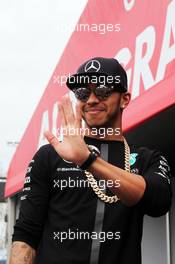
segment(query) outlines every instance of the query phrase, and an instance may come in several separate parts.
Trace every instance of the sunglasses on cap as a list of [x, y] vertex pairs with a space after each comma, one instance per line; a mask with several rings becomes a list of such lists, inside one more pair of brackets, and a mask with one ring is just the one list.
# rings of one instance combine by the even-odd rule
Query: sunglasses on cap
[[117, 90], [112, 84], [111, 86], [107, 85], [99, 85], [97, 86], [92, 88], [86, 87], [78, 87], [72, 90], [74, 93], [76, 98], [81, 101], [83, 102], [87, 102], [92, 92], [94, 93], [96, 97], [100, 100], [104, 100], [108, 98], [114, 91], [118, 91]]

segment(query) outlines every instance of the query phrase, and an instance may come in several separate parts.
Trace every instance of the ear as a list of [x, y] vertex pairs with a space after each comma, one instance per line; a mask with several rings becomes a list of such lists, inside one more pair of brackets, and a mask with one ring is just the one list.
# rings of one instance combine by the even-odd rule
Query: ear
[[120, 107], [121, 109], [125, 109], [128, 105], [131, 99], [131, 94], [127, 92], [126, 93], [122, 93], [120, 103]]

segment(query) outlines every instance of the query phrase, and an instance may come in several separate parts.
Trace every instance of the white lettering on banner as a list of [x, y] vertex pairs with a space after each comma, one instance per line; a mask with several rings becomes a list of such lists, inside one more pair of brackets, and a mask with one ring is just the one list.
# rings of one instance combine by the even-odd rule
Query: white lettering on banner
[[[48, 143], [47, 139], [44, 136], [44, 132], [50, 128], [51, 126], [51, 124], [49, 124], [49, 112], [47, 111], [45, 111], [42, 116], [41, 121], [41, 127], [39, 135], [39, 140], [38, 147], [37, 149], [41, 147], [43, 145]], [[52, 126], [51, 130], [54, 135], [57, 135], [58, 123], [57, 124], [58, 116], [58, 111], [59, 113], [58, 106], [58, 102], [56, 102], [55, 104], [54, 102], [52, 113]], [[70, 98], [72, 102], [73, 106], [73, 110], [75, 110], [75, 96], [72, 96], [71, 92], [69, 92]], [[62, 135], [60, 134], [59, 138], [60, 140], [62, 139]]]
[[[166, 69], [166, 67], [174, 58], [175, 60], [175, 17], [174, 19], [175, 13], [175, 1], [173, 0], [168, 7], [167, 12], [166, 18], [165, 29], [164, 35], [162, 48], [161, 51], [160, 60], [158, 66], [157, 74], [156, 79], [157, 82], [161, 81], [164, 77]], [[173, 38], [174, 42], [170, 47], [171, 33], [173, 33]]]
[[126, 11], [130, 11], [133, 7], [135, 3], [135, 0], [129, 0], [131, 1], [126, 0], [123, 0], [124, 6]]
[[[132, 57], [131, 50], [130, 52], [129, 48], [122, 48], [117, 54], [115, 57], [118, 61], [122, 63], [124, 67], [125, 68], [127, 64], [128, 64]], [[129, 87], [130, 87], [131, 81], [131, 79], [132, 69], [128, 69], [130, 70], [127, 70], [128, 86]]]
[[[48, 144], [48, 142], [46, 138], [44, 137], [44, 133], [47, 129], [48, 131], [50, 126], [49, 121], [49, 112], [47, 111], [45, 111], [42, 116], [41, 121], [41, 127], [39, 135], [39, 139], [38, 148], [39, 148], [45, 144]], [[58, 102], [57, 102], [53, 105], [52, 116], [52, 128], [51, 130], [54, 135], [58, 134], [57, 133], [58, 123], [57, 125], [58, 115]], [[60, 139], [62, 138], [60, 134]]]
[[[154, 79], [151, 69], [149, 65], [154, 54], [155, 49], [156, 45], [156, 33], [155, 29], [152, 24], [148, 27], [136, 37], [135, 52], [135, 58], [133, 67], [133, 71], [130, 67], [127, 71], [128, 81], [128, 85], [130, 89], [132, 95], [132, 99], [136, 98], [136, 97], [140, 96], [140, 81], [142, 77], [145, 90], [149, 89], [159, 82], [164, 79], [167, 65], [175, 59], [175, 21], [174, 17], [175, 11], [175, 0], [173, 0], [168, 6], [167, 10], [163, 40], [159, 61], [157, 67], [156, 78]], [[119, 50], [115, 57], [121, 63], [126, 67], [132, 58], [131, 51], [126, 47], [120, 50]], [[142, 55], [145, 43], [147, 45], [147, 49], [143, 57]], [[170, 45], [171, 36], [173, 36], [173, 44]], [[134, 78], [131, 77], [132, 73]], [[133, 79], [133, 83], [130, 82]]]
[[47, 130], [49, 130], [49, 120], [48, 111], [45, 111], [42, 116], [41, 125], [41, 127], [39, 135], [39, 140], [38, 147], [37, 149], [41, 147], [43, 145], [48, 143], [45, 137], [44, 136], [44, 132]]
[[[139, 35], [137, 36], [136, 40], [135, 61], [134, 69], [133, 84], [132, 99], [138, 96], [139, 94], [139, 90], [141, 78], [142, 78], [144, 85], [144, 86], [146, 90], [152, 86], [154, 85], [154, 81], [149, 64], [152, 58], [153, 52], [154, 54], [155, 44], [155, 30], [153, 26], [149, 26]], [[142, 58], [143, 50], [146, 43], [147, 49], [143, 57]]]

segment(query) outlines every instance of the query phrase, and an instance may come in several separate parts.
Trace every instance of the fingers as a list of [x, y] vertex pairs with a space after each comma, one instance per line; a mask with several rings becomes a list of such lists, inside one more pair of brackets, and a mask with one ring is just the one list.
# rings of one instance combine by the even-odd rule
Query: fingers
[[81, 114], [79, 107], [76, 104], [76, 116], [75, 116], [72, 105], [71, 101], [68, 94], [66, 94], [63, 98], [61, 102], [58, 103], [58, 107], [60, 116], [61, 126], [64, 132], [67, 129], [72, 128], [81, 128], [82, 117]]
[[77, 103], [76, 106], [76, 127], [81, 128], [82, 126], [82, 117], [81, 113], [80, 108]]
[[46, 132], [45, 130], [44, 135], [50, 144], [51, 144], [56, 150], [59, 144], [59, 141], [58, 140], [51, 132], [47, 131]]
[[60, 101], [58, 104], [58, 108], [60, 117], [61, 125], [64, 129], [65, 128], [67, 124], [66, 117], [64, 111], [64, 109]]
[[71, 102], [68, 94], [67, 93], [64, 97], [63, 95], [62, 105], [65, 117], [66, 123], [68, 125], [73, 126], [75, 122], [75, 116], [73, 110], [72, 104]]

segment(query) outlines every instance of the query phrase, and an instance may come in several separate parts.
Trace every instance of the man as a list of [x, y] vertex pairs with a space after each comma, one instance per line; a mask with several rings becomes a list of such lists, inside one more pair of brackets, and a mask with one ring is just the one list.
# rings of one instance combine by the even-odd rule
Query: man
[[[141, 263], [141, 245], [143, 218], [145, 214], [156, 217], [164, 214], [169, 210], [171, 202], [171, 192], [169, 176], [169, 167], [165, 158], [157, 151], [131, 145], [129, 146], [122, 133], [122, 113], [130, 101], [130, 95], [127, 90], [127, 74], [118, 61], [112, 58], [104, 58], [98, 57], [87, 61], [80, 66], [77, 73], [68, 78], [67, 85], [74, 93], [77, 99], [76, 114], [74, 113], [71, 102], [68, 96], [64, 96], [63, 100], [59, 104], [59, 111], [64, 139], [60, 140], [51, 133], [46, 131], [45, 135], [50, 144], [41, 147], [35, 155], [29, 166], [22, 196], [20, 215], [14, 228], [13, 240], [10, 264], [24, 263], [29, 264], [35, 263], [40, 264], [115, 264]], [[86, 122], [84, 128], [81, 123], [82, 119]]]

